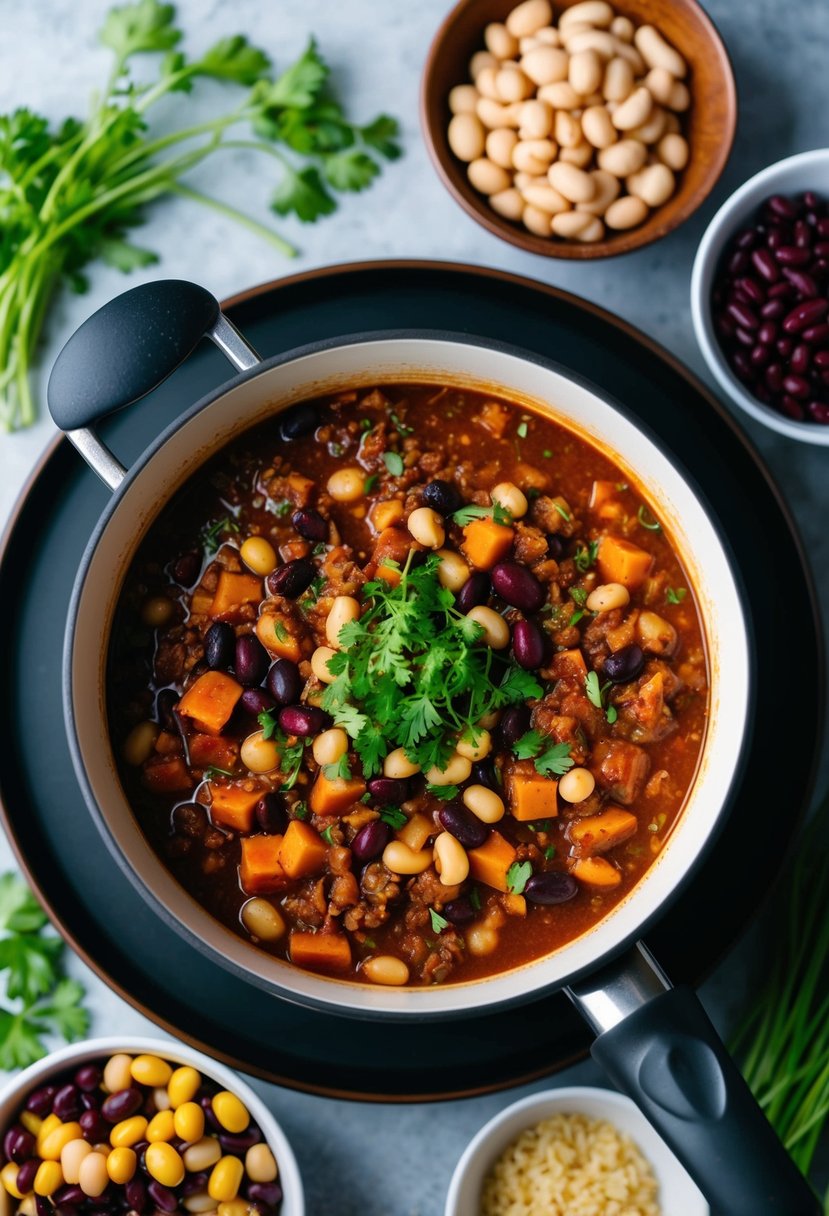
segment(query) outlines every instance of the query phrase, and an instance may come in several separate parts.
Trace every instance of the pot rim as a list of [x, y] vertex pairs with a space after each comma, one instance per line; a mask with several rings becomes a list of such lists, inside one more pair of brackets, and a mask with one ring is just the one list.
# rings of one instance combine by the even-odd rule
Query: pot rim
[[[730, 542], [718, 524], [717, 517], [697, 481], [649, 426], [641, 421], [616, 397], [564, 364], [514, 344], [457, 331], [408, 328], [360, 332], [317, 340], [264, 359], [252, 368], [232, 375], [170, 422], [133, 462], [119, 486], [112, 492], [84, 550], [68, 608], [63, 657], [63, 705], [69, 748], [83, 797], [109, 852], [144, 900], [184, 940], [220, 966], [294, 1004], [360, 1019], [404, 1020], [414, 1015], [426, 1021], [488, 1014], [522, 1001], [536, 999], [585, 977], [632, 946], [685, 889], [713, 845], [724, 824], [731, 795], [745, 762], [752, 719], [755, 653], [752, 621], [744, 610], [744, 591]], [[684, 866], [669, 892], [622, 937], [564, 977], [535, 983], [522, 993], [470, 1004], [463, 1001], [461, 993], [477, 992], [502, 976], [517, 973], [558, 954], [558, 950], [514, 969], [479, 980], [438, 986], [427, 993], [457, 993], [458, 1001], [449, 1008], [378, 1008], [377, 1003], [360, 1005], [293, 991], [274, 978], [244, 966], [203, 940], [196, 931], [168, 908], [130, 864], [92, 790], [77, 732], [73, 704], [74, 681], [72, 672], [75, 626], [87, 576], [99, 543], [127, 491], [181, 428], [233, 389], [303, 358], [334, 350], [402, 340], [439, 343], [490, 351], [539, 367], [576, 385], [621, 417], [656, 448], [661, 458], [670, 463], [708, 520], [726, 564], [740, 608], [744, 643], [746, 687], [742, 707], [743, 727], [725, 791], [704, 843]], [[368, 986], [315, 974], [331, 992], [360, 992]], [[181, 887], [194, 907], [237, 941], [244, 939], [220, 923]], [[622, 902], [636, 897], [654, 870], [653, 865]], [[384, 990], [392, 993], [413, 992], [420, 1000], [427, 994], [414, 988]], [[602, 921], [560, 949], [589, 937]], [[260, 423], [256, 421], [238, 427], [235, 438]], [[231, 441], [226, 439], [203, 457], [208, 459]], [[598, 437], [581, 432], [591, 445], [600, 446]], [[578, 428], [567, 418], [558, 421], [578, 433]], [[153, 512], [154, 519], [169, 499], [169, 493]], [[262, 953], [245, 942], [253, 957]], [[677, 822], [687, 814], [684, 805]], [[166, 871], [163, 861], [156, 857], [157, 864]], [[710, 726], [702, 754], [709, 743]]]

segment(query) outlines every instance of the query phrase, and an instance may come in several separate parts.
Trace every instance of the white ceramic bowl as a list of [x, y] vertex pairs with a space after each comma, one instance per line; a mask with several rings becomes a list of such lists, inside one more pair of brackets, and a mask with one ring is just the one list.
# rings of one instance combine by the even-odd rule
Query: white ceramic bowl
[[709, 369], [726, 395], [755, 420], [788, 437], [822, 446], [829, 446], [829, 426], [792, 420], [760, 402], [735, 376], [722, 353], [713, 325], [710, 303], [713, 280], [723, 250], [729, 240], [751, 217], [765, 199], [773, 194], [796, 195], [811, 189], [829, 198], [829, 147], [798, 154], [768, 166], [747, 181], [727, 199], [710, 222], [698, 247], [691, 278], [691, 309], [695, 334]]
[[565, 1087], [532, 1095], [509, 1106], [483, 1126], [470, 1143], [456, 1166], [447, 1195], [444, 1216], [480, 1216], [480, 1196], [485, 1177], [497, 1158], [523, 1130], [557, 1113], [582, 1114], [595, 1119], [606, 1119], [634, 1140], [650, 1163], [659, 1184], [659, 1202], [664, 1216], [710, 1216], [710, 1210], [704, 1198], [685, 1170], [636, 1106], [626, 1097], [614, 1091], [589, 1087]]
[[241, 1099], [262, 1131], [277, 1160], [280, 1181], [284, 1197], [279, 1216], [305, 1216], [304, 1192], [297, 1162], [289, 1142], [277, 1121], [260, 1098], [238, 1075], [202, 1053], [178, 1043], [147, 1037], [109, 1036], [86, 1040], [59, 1049], [17, 1074], [0, 1089], [0, 1128], [6, 1128], [10, 1125], [31, 1091], [48, 1082], [52, 1076], [119, 1052], [135, 1055], [145, 1053], [157, 1055], [178, 1065], [189, 1065], [234, 1093]]

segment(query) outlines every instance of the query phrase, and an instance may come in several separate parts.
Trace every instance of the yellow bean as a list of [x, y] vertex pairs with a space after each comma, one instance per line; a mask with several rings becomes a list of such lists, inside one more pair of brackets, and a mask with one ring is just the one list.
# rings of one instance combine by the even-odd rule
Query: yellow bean
[[103, 1085], [106, 1090], [113, 1093], [130, 1087], [132, 1080], [131, 1069], [132, 1057], [123, 1053], [119, 1053], [112, 1056], [107, 1062], [103, 1071]]
[[134, 726], [127, 736], [122, 746], [122, 756], [126, 763], [135, 767], [139, 767], [152, 755], [160, 730], [159, 726], [155, 722], [145, 721]]
[[176, 1109], [173, 1119], [174, 1133], [176, 1137], [190, 1144], [194, 1143], [201, 1139], [204, 1133], [205, 1121], [204, 1112], [198, 1103], [190, 1101], [182, 1104]]
[[243, 906], [241, 912], [241, 920], [248, 933], [262, 941], [274, 942], [282, 938], [286, 931], [286, 923], [279, 910], [266, 900], [258, 897], [247, 901]]
[[149, 1122], [146, 1132], [146, 1139], [151, 1142], [170, 1141], [175, 1134], [174, 1123], [174, 1113], [169, 1109], [155, 1114]]
[[278, 1167], [274, 1156], [268, 1145], [264, 1143], [259, 1143], [248, 1149], [245, 1158], [245, 1171], [252, 1182], [270, 1182], [275, 1180], [278, 1174]]
[[465, 788], [462, 795], [463, 804], [483, 822], [490, 824], [499, 821], [505, 815], [505, 805], [503, 799], [494, 791], [483, 785], [472, 785]]
[[435, 865], [439, 875], [441, 884], [447, 886], [454, 886], [463, 882], [468, 877], [470, 865], [466, 852], [458, 840], [448, 832], [442, 832], [437, 837], [434, 844]]
[[6, 1192], [14, 1198], [21, 1200], [24, 1198], [23, 1193], [18, 1189], [16, 1180], [19, 1168], [16, 1164], [9, 1162], [0, 1169], [0, 1179]]
[[335, 501], [345, 503], [355, 502], [365, 496], [365, 475], [362, 469], [353, 467], [347, 467], [335, 471], [329, 478], [327, 485], [328, 492]]
[[42, 1156], [42, 1147], [44, 1142], [50, 1134], [62, 1126], [61, 1120], [55, 1114], [50, 1114], [43, 1120], [39, 1129], [36, 1135], [36, 1147], [37, 1155]]
[[109, 1182], [109, 1176], [107, 1166], [107, 1156], [97, 1152], [92, 1152], [81, 1163], [79, 1175], [79, 1184], [84, 1193], [91, 1198], [95, 1198], [102, 1194]]
[[364, 961], [360, 970], [375, 984], [390, 986], [403, 986], [409, 981], [409, 969], [405, 962], [395, 956], [387, 955], [377, 955]]
[[167, 1086], [170, 1103], [173, 1109], [194, 1098], [201, 1084], [201, 1075], [196, 1069], [190, 1066], [181, 1066], [173, 1071]]
[[495, 610], [483, 605], [478, 605], [470, 610], [466, 615], [482, 627], [483, 631], [482, 641], [493, 649], [498, 650], [506, 648], [509, 644], [510, 638], [510, 631], [507, 622]]
[[261, 577], [265, 577], [276, 569], [278, 562], [277, 554], [273, 546], [266, 538], [259, 536], [251, 536], [245, 540], [240, 549], [241, 558], [251, 571]]
[[220, 1159], [222, 1151], [218, 1140], [212, 1136], [206, 1136], [184, 1149], [183, 1160], [187, 1171], [195, 1173], [203, 1171], [212, 1166]]
[[83, 1160], [92, 1151], [92, 1147], [85, 1139], [75, 1139], [66, 1143], [61, 1151], [60, 1161], [64, 1179], [68, 1184], [74, 1185], [78, 1183], [80, 1166]]
[[168, 1062], [155, 1055], [147, 1054], [142, 1054], [133, 1059], [130, 1069], [132, 1078], [140, 1084], [146, 1085], [151, 1087], [167, 1085], [172, 1075], [172, 1067]]
[[251, 1211], [251, 1207], [248, 1202], [239, 1198], [219, 1203], [217, 1211], [217, 1216], [248, 1216]]
[[145, 1138], [148, 1121], [144, 1116], [134, 1116], [115, 1124], [110, 1133], [110, 1141], [113, 1147], [129, 1147]]
[[20, 1123], [33, 1135], [37, 1137], [42, 1126], [43, 1120], [30, 1111], [23, 1111], [19, 1116]]
[[119, 1147], [111, 1151], [106, 1158], [106, 1166], [109, 1177], [115, 1184], [124, 1185], [134, 1176], [137, 1166], [137, 1156], [134, 1150], [128, 1147]]
[[223, 1156], [213, 1168], [208, 1183], [208, 1192], [211, 1198], [220, 1202], [226, 1202], [235, 1199], [244, 1174], [244, 1166], [241, 1160], [232, 1156]]
[[45, 1160], [58, 1162], [64, 1146], [73, 1140], [80, 1138], [83, 1133], [80, 1124], [74, 1121], [61, 1124], [41, 1140], [38, 1150], [39, 1155]]
[[212, 1109], [217, 1119], [223, 1128], [229, 1132], [236, 1134], [243, 1132], [248, 1126], [250, 1122], [250, 1115], [245, 1106], [237, 1096], [228, 1091], [221, 1091], [212, 1098]]
[[168, 1143], [163, 1140], [149, 1144], [145, 1154], [145, 1162], [147, 1171], [162, 1185], [169, 1188], [173, 1188], [179, 1185], [184, 1178], [185, 1170], [183, 1161], [179, 1153]]
[[64, 1179], [60, 1164], [56, 1161], [43, 1160], [39, 1166], [34, 1180], [33, 1189], [36, 1195], [47, 1197], [53, 1194], [63, 1183]]

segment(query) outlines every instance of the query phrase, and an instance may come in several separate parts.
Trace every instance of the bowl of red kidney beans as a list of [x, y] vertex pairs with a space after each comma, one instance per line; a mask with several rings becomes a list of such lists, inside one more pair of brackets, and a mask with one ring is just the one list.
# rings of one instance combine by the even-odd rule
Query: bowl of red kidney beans
[[696, 254], [691, 283], [692, 316], [697, 339], [712, 375], [731, 400], [758, 421], [794, 439], [829, 446], [829, 149], [821, 149], [787, 158], [764, 169], [740, 187], [722, 206], [707, 228]]
[[66, 1046], [16, 1075], [0, 1091], [0, 1213], [4, 1216], [221, 1216], [305, 1216], [303, 1189], [297, 1163], [287, 1138], [264, 1103], [237, 1075], [198, 1052], [177, 1043], [148, 1039], [101, 1038]]

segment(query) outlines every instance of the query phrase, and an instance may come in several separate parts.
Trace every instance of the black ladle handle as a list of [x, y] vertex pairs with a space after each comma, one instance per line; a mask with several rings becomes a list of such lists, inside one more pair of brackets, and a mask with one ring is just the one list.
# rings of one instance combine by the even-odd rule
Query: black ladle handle
[[91, 429], [96, 421], [142, 398], [163, 382], [192, 352], [205, 336], [211, 339], [240, 372], [256, 366], [260, 358], [221, 311], [218, 301], [203, 287], [183, 280], [161, 280], [144, 284], [116, 297], [86, 320], [64, 346], [53, 367], [47, 389], [47, 403], [54, 421], [68, 436], [97, 474], [114, 490], [126, 472]]
[[566, 990], [577, 1007], [599, 1033], [590, 1051], [617, 1087], [633, 1099], [691, 1175], [711, 1205], [713, 1216], [821, 1216], [821, 1204], [787, 1153], [732, 1060], [691, 987], [673, 988], [641, 942], [631, 953]]

